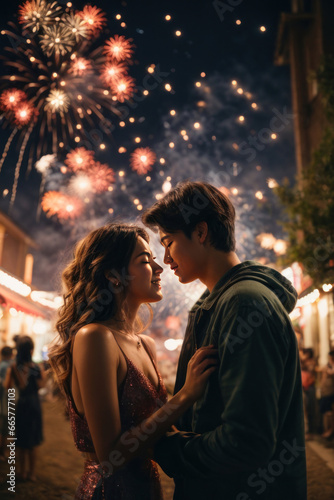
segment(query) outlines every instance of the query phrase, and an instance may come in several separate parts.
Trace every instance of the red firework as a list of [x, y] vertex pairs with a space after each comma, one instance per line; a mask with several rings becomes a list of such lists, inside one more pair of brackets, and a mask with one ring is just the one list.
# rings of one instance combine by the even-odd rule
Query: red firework
[[92, 68], [92, 63], [84, 58], [80, 57], [75, 59], [74, 59], [70, 66], [69, 73], [71, 73], [75, 76], [81, 76], [86, 72]]
[[88, 150], [83, 147], [80, 147], [73, 150], [66, 155], [65, 163], [68, 167], [68, 168], [74, 172], [79, 171], [86, 171], [93, 165], [94, 161], [94, 155], [93, 151]]
[[109, 186], [115, 182], [115, 178], [114, 171], [106, 164], [102, 164], [99, 162], [94, 162], [94, 163], [87, 172], [87, 174], [91, 183], [93, 191], [96, 193], [100, 193], [108, 190]]
[[134, 41], [131, 39], [127, 39], [123, 36], [114, 35], [116, 36], [112, 37], [107, 41], [104, 47], [104, 53], [111, 58], [116, 61], [123, 61], [131, 59], [133, 53], [133, 49], [134, 45], [130, 42]]
[[77, 217], [82, 214], [83, 208], [83, 203], [79, 199], [65, 194], [60, 192], [54, 191], [50, 191], [45, 193], [41, 201], [42, 210], [46, 213], [47, 217], [51, 217], [55, 215], [61, 220], [73, 219]]
[[127, 76], [127, 65], [124, 63], [117, 63], [112, 62], [105, 64], [101, 73], [101, 78], [104, 83], [109, 86], [112, 85], [115, 80]]
[[0, 99], [0, 107], [5, 111], [10, 111], [15, 110], [18, 104], [26, 100], [27, 99], [27, 95], [21, 90], [15, 88], [11, 88], [13, 89], [6, 90], [1, 94]]
[[102, 29], [106, 24], [107, 20], [105, 14], [101, 9], [94, 6], [86, 5], [82, 11], [77, 12], [77, 14], [84, 22], [87, 28], [87, 29], [91, 36], [97, 36]]
[[132, 170], [136, 171], [140, 175], [146, 174], [148, 171], [152, 170], [152, 166], [156, 160], [156, 155], [151, 149], [147, 147], [148, 148], [138, 148], [134, 150], [130, 157], [130, 162]]
[[17, 126], [24, 126], [31, 122], [33, 120], [38, 116], [38, 111], [28, 102], [23, 102], [15, 109], [14, 114], [14, 121]]
[[129, 99], [133, 96], [134, 92], [135, 85], [135, 81], [132, 77], [128, 76], [124, 76], [117, 79], [112, 82], [110, 86], [112, 92], [116, 97], [119, 102], [123, 102]]

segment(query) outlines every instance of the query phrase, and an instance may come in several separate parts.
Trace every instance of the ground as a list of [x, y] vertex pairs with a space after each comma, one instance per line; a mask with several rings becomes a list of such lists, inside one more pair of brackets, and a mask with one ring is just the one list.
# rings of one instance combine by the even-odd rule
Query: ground
[[[0, 496], [2, 500], [12, 499], [19, 500], [67, 500], [72, 499], [83, 468], [83, 459], [74, 447], [69, 423], [64, 414], [63, 406], [57, 401], [43, 401], [44, 430], [44, 443], [38, 447], [38, 453], [37, 482], [17, 483], [15, 495], [7, 490], [8, 486], [6, 482], [9, 469], [7, 462], [0, 462]], [[331, 443], [326, 444], [319, 438], [307, 443], [308, 488], [309, 492], [308, 500], [334, 500], [334, 450]], [[172, 500], [173, 492], [173, 482], [162, 473], [162, 478], [164, 494], [164, 500]]]

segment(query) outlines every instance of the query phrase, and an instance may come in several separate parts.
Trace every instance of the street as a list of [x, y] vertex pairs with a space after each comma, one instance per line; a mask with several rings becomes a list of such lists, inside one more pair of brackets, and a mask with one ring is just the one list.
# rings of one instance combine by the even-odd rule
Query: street
[[[0, 495], [3, 500], [15, 498], [17, 500], [41, 500], [47, 498], [51, 500], [72, 500], [83, 469], [83, 459], [74, 447], [69, 421], [66, 419], [62, 403], [58, 401], [44, 401], [42, 404], [43, 408], [44, 428], [44, 441], [38, 450], [37, 480], [35, 483], [31, 482], [17, 483], [15, 494], [8, 492], [6, 481], [6, 475], [9, 471], [9, 465], [5, 462], [0, 462]], [[325, 447], [318, 439], [307, 443], [308, 481], [308, 500], [332, 500], [334, 496], [334, 451], [332, 446]], [[164, 500], [171, 500], [173, 493], [173, 482], [161, 472], [164, 494]], [[324, 454], [324, 461], [318, 454]]]

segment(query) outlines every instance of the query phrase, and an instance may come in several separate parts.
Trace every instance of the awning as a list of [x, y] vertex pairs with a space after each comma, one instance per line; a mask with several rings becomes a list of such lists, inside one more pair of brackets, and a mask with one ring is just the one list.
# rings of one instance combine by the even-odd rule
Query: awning
[[4, 307], [12, 307], [19, 311], [30, 315], [39, 316], [48, 319], [52, 319], [52, 312], [46, 308], [37, 304], [28, 298], [24, 297], [9, 289], [2, 285], [0, 285], [0, 295], [5, 299], [1, 301]]

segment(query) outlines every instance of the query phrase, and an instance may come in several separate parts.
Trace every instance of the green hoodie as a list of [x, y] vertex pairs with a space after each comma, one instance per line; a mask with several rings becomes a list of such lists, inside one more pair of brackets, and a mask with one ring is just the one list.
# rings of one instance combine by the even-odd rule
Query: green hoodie
[[180, 356], [175, 389], [175, 393], [184, 385], [188, 361], [198, 346], [213, 344], [218, 347], [220, 368], [211, 375], [203, 397], [181, 417], [178, 426], [181, 432], [170, 433], [156, 444], [155, 458], [169, 476], [174, 478], [176, 486], [174, 499], [181, 500], [193, 499], [246, 500], [306, 500], [306, 471], [302, 387], [298, 348], [295, 335], [289, 316], [296, 303], [297, 293], [289, 281], [276, 271], [252, 261], [247, 261], [234, 267], [219, 280], [212, 291], [206, 290], [191, 310]]

